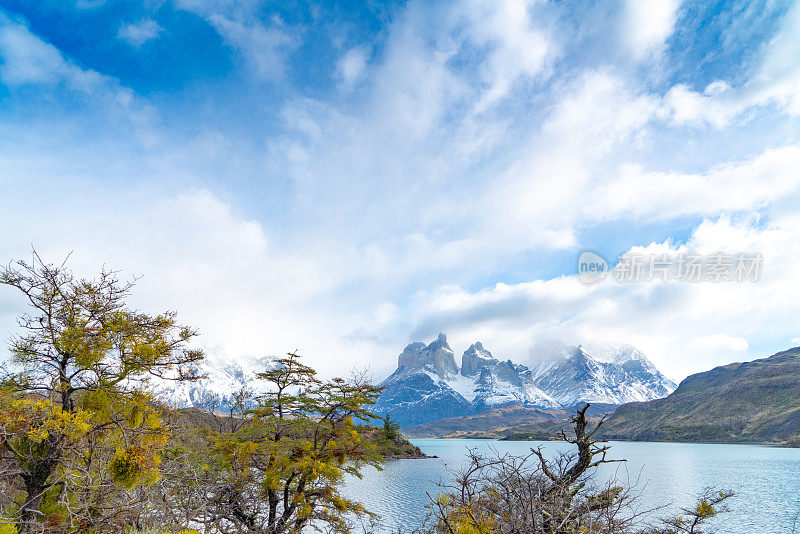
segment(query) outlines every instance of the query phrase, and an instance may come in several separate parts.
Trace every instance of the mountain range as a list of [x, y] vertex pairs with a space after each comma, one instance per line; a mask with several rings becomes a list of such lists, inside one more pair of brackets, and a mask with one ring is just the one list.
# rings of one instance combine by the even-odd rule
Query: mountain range
[[205, 406], [213, 402], [217, 408], [223, 410], [228, 407], [233, 395], [243, 389], [257, 392], [264, 387], [264, 383], [256, 378], [256, 373], [264, 371], [272, 367], [272, 357], [263, 357], [241, 362], [212, 357], [207, 357], [196, 365], [198, 374], [207, 377], [199, 381], [185, 382], [178, 382], [155, 379], [151, 379], [151, 388], [154, 392], [156, 398], [167, 405], [180, 408]]
[[661, 374], [642, 352], [628, 345], [596, 347], [591, 355], [585, 347], [556, 344], [537, 347], [534, 365], [530, 368], [524, 365], [497, 359], [479, 342], [472, 344], [462, 355], [460, 368], [456, 363], [455, 354], [443, 333], [427, 346], [421, 342], [410, 343], [399, 356], [397, 370], [380, 384], [385, 389], [373, 410], [380, 415], [389, 415], [402, 426], [418, 425], [448, 418], [469, 416], [504, 406], [517, 406], [547, 410], [559, 410], [584, 402], [618, 405], [626, 402], [650, 400], [666, 396], [676, 388], [675, 384]]
[[[388, 414], [405, 427], [404, 432], [410, 437], [489, 437], [513, 439], [515, 435], [552, 437], [567, 424], [568, 418], [582, 402], [591, 402], [593, 413], [609, 415], [601, 431], [604, 438], [651, 441], [766, 442], [800, 446], [800, 346], [756, 361], [729, 364], [687, 377], [678, 387], [660, 373], [642, 352], [628, 345], [572, 346], [561, 344], [538, 345], [532, 349], [529, 366], [497, 359], [480, 343], [474, 343], [462, 354], [460, 367], [456, 364], [455, 354], [443, 334], [428, 345], [420, 342], [410, 343], [398, 357], [398, 369], [381, 384], [385, 388], [374, 410], [380, 415]], [[158, 399], [175, 407], [199, 406], [214, 398], [224, 407], [233, 393], [243, 388], [257, 391], [263, 386], [254, 374], [271, 366], [272, 358], [266, 357], [244, 363], [211, 358], [201, 362], [199, 371], [209, 377], [196, 383], [153, 383]]]
[[800, 446], [800, 346], [755, 361], [729, 364], [687, 377], [669, 397], [645, 402], [636, 402], [620, 406], [603, 426], [604, 437], [611, 438], [648, 441], [762, 442], [770, 442]]

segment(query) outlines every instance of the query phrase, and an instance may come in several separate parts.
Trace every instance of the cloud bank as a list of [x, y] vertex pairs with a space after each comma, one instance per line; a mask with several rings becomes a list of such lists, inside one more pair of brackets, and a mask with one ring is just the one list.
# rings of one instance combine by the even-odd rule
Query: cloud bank
[[[101, 5], [87, 10], [52, 5], [51, 20], [40, 12], [0, 12], [0, 81], [6, 105], [0, 111], [0, 175], [3, 183], [0, 258], [25, 257], [33, 243], [45, 257], [60, 259], [73, 250], [72, 267], [88, 275], [106, 264], [140, 276], [134, 304], [148, 310], [173, 309], [201, 331], [203, 343], [213, 353], [236, 359], [299, 350], [327, 375], [370, 365], [378, 377], [390, 371], [404, 343], [446, 331], [457, 352], [478, 339], [502, 356], [523, 360], [538, 341], [554, 337], [573, 342], [628, 342], [642, 349], [670, 376], [677, 379], [718, 364], [765, 355], [796, 343], [800, 286], [794, 275], [800, 256], [800, 163], [797, 4], [763, 12], [756, 43], [736, 16], [690, 2], [638, 2], [576, 6], [517, 0], [359, 7], [345, 13], [323, 7], [291, 10], [253, 1], [184, 1], [146, 6], [124, 18]], [[660, 283], [583, 285], [575, 279], [577, 256], [588, 248], [612, 260], [626, 252], [760, 252], [765, 260], [759, 283]], [[119, 33], [93, 36], [91, 46], [51, 23], [57, 18], [101, 17]], [[0, 326], [8, 332], [22, 304], [12, 293], [0, 292]]]

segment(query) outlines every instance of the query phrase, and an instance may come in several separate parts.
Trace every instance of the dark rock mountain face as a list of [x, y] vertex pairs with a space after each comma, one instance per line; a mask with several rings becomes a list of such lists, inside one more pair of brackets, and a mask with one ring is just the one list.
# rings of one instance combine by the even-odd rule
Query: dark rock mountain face
[[390, 382], [423, 370], [433, 374], [445, 380], [457, 376], [460, 371], [455, 361], [454, 353], [448, 345], [445, 334], [440, 334], [438, 338], [427, 346], [421, 342], [415, 342], [408, 345], [398, 358], [398, 370], [385, 381]]
[[414, 373], [387, 386], [375, 407], [374, 411], [380, 415], [390, 414], [393, 419], [402, 425], [413, 425], [448, 417], [458, 417], [474, 413], [473, 405], [452, 389], [441, 385], [427, 374], [423, 373]]
[[455, 361], [454, 353], [447, 343], [445, 335], [441, 333], [438, 338], [427, 346], [419, 341], [408, 345], [398, 357], [398, 369], [380, 385], [385, 388], [375, 408], [376, 413], [383, 415], [390, 414], [393, 419], [403, 425], [413, 425], [440, 418], [442, 414], [448, 414], [443, 417], [457, 417], [473, 413], [473, 406], [457, 392], [443, 383], [458, 376], [459, 369]]
[[494, 366], [498, 361], [492, 357], [490, 352], [484, 349], [480, 342], [476, 342], [466, 350], [462, 357], [462, 364], [461, 373], [465, 376], [473, 376], [480, 372], [483, 367], [489, 367]]
[[800, 348], [794, 348], [766, 358], [744, 363], [729, 364], [687, 377], [673, 393], [666, 398], [645, 402], [635, 402], [621, 406], [605, 424], [604, 432], [606, 437], [654, 441], [769, 442], [800, 445]]
[[521, 406], [545, 410], [565, 408], [586, 401], [618, 404], [632, 400], [647, 400], [668, 394], [674, 387], [641, 353], [631, 348], [615, 352], [611, 361], [597, 361], [579, 347], [569, 347], [544, 359], [532, 370], [524, 365], [498, 360], [477, 341], [464, 352], [460, 369], [443, 333], [429, 345], [419, 342], [410, 343], [398, 358], [398, 369], [380, 385], [385, 388], [374, 410], [379, 416], [388, 414], [402, 425], [406, 426], [481, 413], [503, 406]]
[[443, 333], [429, 345], [418, 342], [410, 343], [398, 357], [398, 369], [380, 385], [385, 388], [373, 411], [380, 415], [389, 415], [402, 425], [406, 426], [477, 413], [488, 408], [510, 404], [554, 408], [559, 405], [536, 387], [528, 368], [508, 361], [502, 362], [493, 357], [479, 342], [474, 344], [462, 355], [462, 368], [456, 364], [453, 350], [449, 346]]

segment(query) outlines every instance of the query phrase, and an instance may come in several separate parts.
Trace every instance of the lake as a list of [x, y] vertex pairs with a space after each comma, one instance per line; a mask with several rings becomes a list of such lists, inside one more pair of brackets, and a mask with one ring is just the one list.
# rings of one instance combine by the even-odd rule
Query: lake
[[[652, 521], [682, 506], [690, 506], [703, 488], [732, 489], [738, 494], [728, 501], [731, 511], [709, 523], [709, 531], [736, 534], [774, 534], [791, 532], [800, 510], [800, 449], [747, 445], [626, 442], [610, 442], [609, 459], [627, 459], [625, 463], [608, 464], [600, 467], [597, 476], [600, 481], [615, 475], [620, 482], [636, 480], [641, 510], [667, 505], [666, 509], [658, 510], [647, 518]], [[451, 479], [451, 470], [466, 464], [465, 452], [473, 448], [487, 454], [493, 449], [499, 452], [522, 455], [538, 445], [551, 454], [569, 450], [569, 444], [557, 442], [511, 442], [488, 440], [415, 439], [411, 441], [429, 455], [435, 455], [440, 458], [395, 460], [387, 462], [383, 471], [365, 470], [363, 479], [347, 478], [345, 494], [360, 501], [370, 510], [382, 515], [382, 532], [390, 532], [400, 528], [411, 531], [426, 514], [429, 501], [426, 491], [435, 496], [441, 482]], [[796, 531], [800, 534], [800, 520]]]

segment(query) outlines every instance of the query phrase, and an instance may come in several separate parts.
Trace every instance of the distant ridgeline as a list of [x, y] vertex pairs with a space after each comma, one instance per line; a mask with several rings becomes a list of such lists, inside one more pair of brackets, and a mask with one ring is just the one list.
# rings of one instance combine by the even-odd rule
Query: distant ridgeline
[[[391, 415], [409, 437], [506, 437], [513, 434], [554, 436], [565, 424], [565, 418], [584, 402], [593, 403], [591, 413], [613, 412], [601, 429], [605, 438], [656, 441], [767, 442], [800, 446], [800, 347], [750, 362], [729, 364], [687, 377], [678, 387], [659, 372], [643, 353], [630, 346], [620, 345], [591, 348], [562, 345], [538, 346], [532, 367], [498, 360], [478, 342], [466, 349], [459, 367], [443, 333], [430, 344], [410, 343], [398, 357], [398, 369], [381, 384], [385, 389], [373, 411], [382, 416]], [[271, 359], [265, 358], [242, 364], [209, 359], [201, 363], [201, 372], [208, 375], [208, 380], [176, 384], [171, 382], [157, 386], [159, 399], [176, 407], [197, 406], [215, 398], [223, 410], [232, 393], [244, 387], [257, 390], [262, 386], [254, 374], [271, 366]]]
[[604, 437], [650, 441], [753, 442], [771, 442], [800, 447], [800, 348], [794, 348], [766, 358], [744, 363], [733, 363], [687, 377], [673, 393], [664, 399], [627, 404], [617, 409], [604, 425]]
[[385, 388], [374, 411], [381, 415], [389, 415], [403, 426], [417, 425], [450, 418], [474, 415], [506, 406], [518, 406], [558, 411], [586, 402], [615, 405], [664, 397], [673, 391], [676, 385], [660, 373], [643, 353], [627, 345], [605, 346], [591, 354], [582, 346], [553, 345], [539, 351], [533, 367], [498, 360], [477, 341], [463, 353], [460, 369], [444, 334], [428, 345], [420, 342], [410, 343], [399, 356], [397, 370], [380, 385]]

